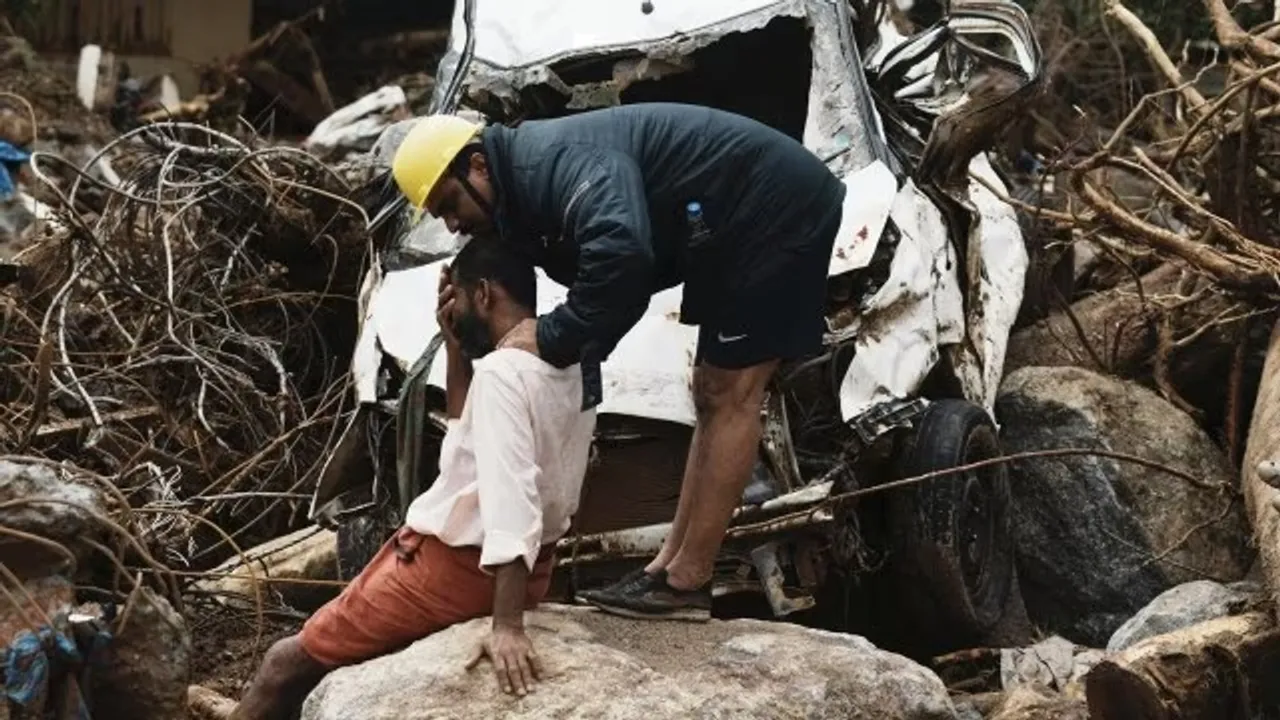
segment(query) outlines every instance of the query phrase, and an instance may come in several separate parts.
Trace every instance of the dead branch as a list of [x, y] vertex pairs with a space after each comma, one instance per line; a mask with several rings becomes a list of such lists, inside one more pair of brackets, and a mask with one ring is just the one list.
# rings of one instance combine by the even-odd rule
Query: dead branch
[[1193, 111], [1200, 111], [1206, 104], [1206, 100], [1190, 83], [1186, 82], [1152, 31], [1119, 0], [1104, 0], [1105, 11], [1107, 15], [1116, 19], [1138, 42], [1156, 67], [1165, 77], [1171, 86], [1178, 89]]
[[1203, 0], [1210, 19], [1213, 24], [1218, 41], [1225, 48], [1244, 51], [1257, 56], [1261, 59], [1273, 62], [1280, 60], [1280, 45], [1263, 37], [1245, 32], [1235, 20], [1223, 0]]
[[1226, 708], [1237, 710], [1241, 717], [1254, 717], [1261, 697], [1249, 690], [1267, 686], [1280, 668], [1280, 634], [1267, 614], [1255, 612], [1242, 615], [1222, 618], [1171, 633], [1153, 637], [1099, 663], [1084, 677], [1090, 717], [1105, 720], [1199, 717], [1220, 717]]

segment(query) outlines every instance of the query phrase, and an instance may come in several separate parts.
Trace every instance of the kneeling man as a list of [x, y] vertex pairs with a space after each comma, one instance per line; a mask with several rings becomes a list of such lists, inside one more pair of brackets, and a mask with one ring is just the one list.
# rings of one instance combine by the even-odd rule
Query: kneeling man
[[577, 505], [595, 422], [595, 412], [582, 410], [582, 373], [577, 366], [559, 369], [524, 350], [505, 346], [510, 331], [535, 315], [536, 279], [531, 262], [497, 242], [471, 241], [442, 273], [438, 315], [447, 353], [447, 431], [442, 443], [437, 480], [410, 507], [404, 525], [342, 594], [311, 617], [299, 634], [274, 644], [232, 718], [236, 720], [260, 720], [288, 716], [328, 671], [401, 649], [415, 641], [454, 624], [492, 614], [492, 631], [479, 651], [492, 659], [502, 690], [523, 695], [536, 678], [537, 660], [523, 626], [523, 611], [536, 605], [548, 592], [554, 543], [566, 532]]

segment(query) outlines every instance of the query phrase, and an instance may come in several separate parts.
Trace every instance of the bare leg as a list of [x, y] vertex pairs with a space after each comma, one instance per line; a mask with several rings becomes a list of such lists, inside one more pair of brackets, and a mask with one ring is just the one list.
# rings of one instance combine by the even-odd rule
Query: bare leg
[[[704, 428], [704, 419], [702, 410], [699, 406], [695, 425], [690, 444], [677, 507], [670, 532], [664, 540], [661, 550], [654, 560], [650, 562], [645, 571], [652, 574], [664, 569], [676, 555], [684, 539], [692, 509], [696, 503], [695, 497], [698, 487], [696, 480], [704, 474], [705, 470], [697, 464], [709, 457], [706, 446], [708, 435]], [[696, 388], [702, 383], [702, 365], [694, 368], [694, 387]]]
[[[697, 589], [710, 579], [715, 559], [726, 531], [756, 462], [762, 430], [760, 414], [767, 384], [778, 366], [777, 360], [738, 370], [730, 370], [704, 365], [695, 370], [694, 394], [697, 411], [697, 426], [682, 484], [682, 491], [672, 532], [655, 563], [662, 559], [671, 587], [683, 590]], [[668, 549], [676, 551], [667, 559]]]
[[260, 667], [251, 684], [229, 720], [283, 720], [292, 716], [300, 706], [309, 692], [315, 687], [328, 671], [324, 666], [317, 662], [303, 649], [299, 634], [276, 642], [267, 652]]

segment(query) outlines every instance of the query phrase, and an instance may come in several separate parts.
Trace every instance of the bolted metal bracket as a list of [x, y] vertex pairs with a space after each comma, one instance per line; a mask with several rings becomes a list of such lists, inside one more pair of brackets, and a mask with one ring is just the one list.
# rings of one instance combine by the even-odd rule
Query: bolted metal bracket
[[751, 551], [751, 557], [767, 599], [775, 616], [783, 617], [796, 612], [813, 608], [816, 602], [812, 595], [805, 593], [794, 597], [788, 596], [785, 590], [785, 578], [779, 558], [779, 544], [775, 542], [768, 542], [757, 547]]

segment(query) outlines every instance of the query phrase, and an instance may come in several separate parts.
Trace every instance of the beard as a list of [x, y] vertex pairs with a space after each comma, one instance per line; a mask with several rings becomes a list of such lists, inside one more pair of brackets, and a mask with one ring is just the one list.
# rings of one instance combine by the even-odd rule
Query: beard
[[487, 325], [474, 311], [455, 316], [453, 323], [453, 333], [458, 338], [459, 348], [468, 359], [475, 360], [485, 356], [496, 349]]

